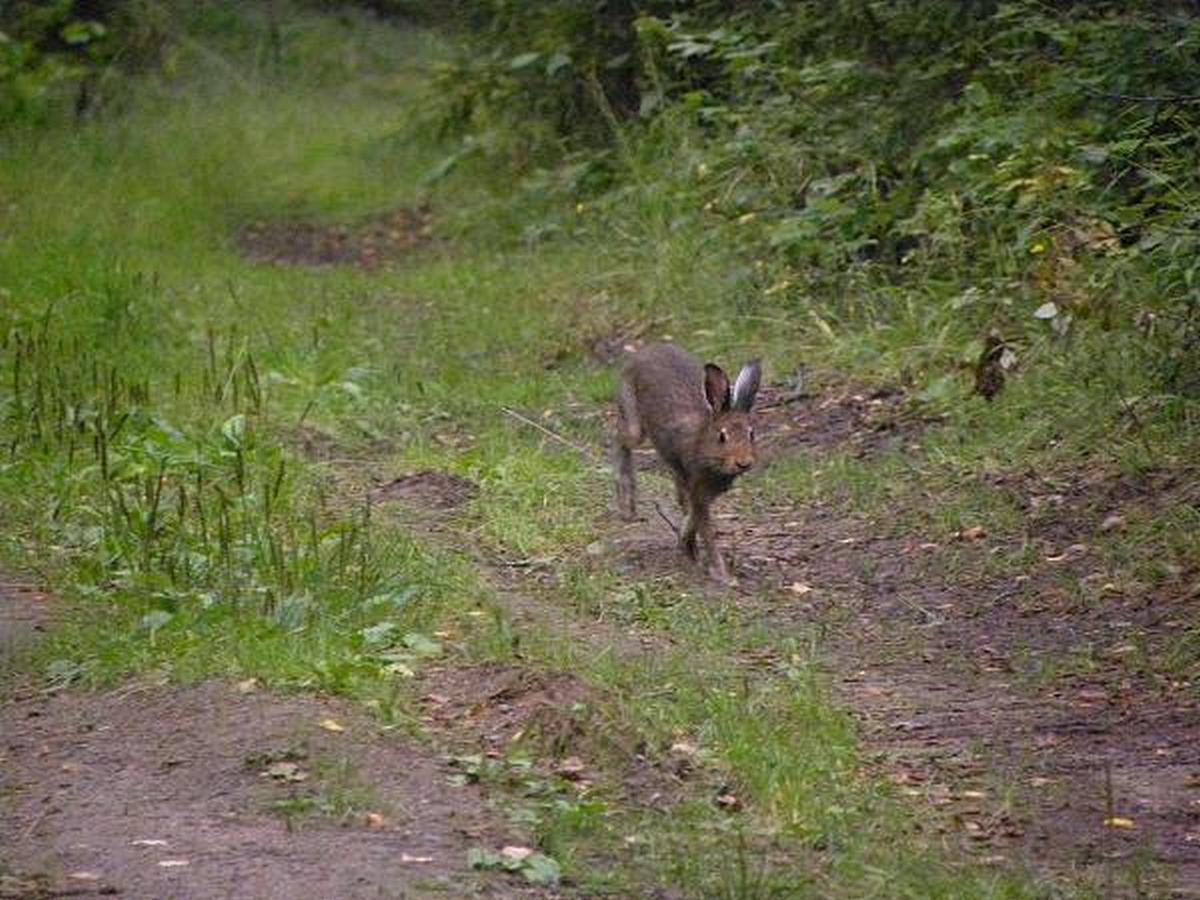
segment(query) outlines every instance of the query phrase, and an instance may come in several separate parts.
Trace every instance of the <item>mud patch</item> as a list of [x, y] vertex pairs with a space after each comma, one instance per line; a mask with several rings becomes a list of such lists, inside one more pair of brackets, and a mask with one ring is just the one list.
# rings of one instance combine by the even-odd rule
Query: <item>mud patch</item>
[[369, 496], [373, 503], [393, 501], [400, 501], [414, 506], [442, 510], [456, 509], [470, 501], [478, 492], [477, 486], [469, 480], [449, 473], [429, 470], [403, 476], [371, 489]]
[[254, 262], [285, 266], [321, 267], [339, 265], [350, 265], [369, 270], [380, 268], [433, 245], [434, 239], [432, 215], [426, 207], [410, 209], [403, 208], [350, 224], [331, 224], [299, 220], [257, 221], [245, 225], [236, 234], [235, 243], [240, 253]]
[[[497, 875], [481, 876], [468, 870], [466, 852], [474, 846], [496, 847], [528, 838], [490, 816], [482, 792], [472, 786], [447, 788], [448, 769], [421, 746], [382, 734], [348, 705], [325, 700], [277, 697], [214, 683], [190, 688], [131, 686], [106, 694], [32, 695], [0, 707], [3, 813], [0, 817], [0, 837], [11, 882], [23, 884], [33, 896], [85, 891], [139, 897], [283, 896], [300, 898], [459, 895], [550, 897], [550, 893]], [[372, 821], [357, 812], [340, 824], [318, 819], [291, 830], [285, 820], [264, 810], [295, 795], [296, 785], [263, 775], [264, 760], [284, 758], [298, 747], [300, 762], [319, 757], [344, 759], [384, 813]], [[346, 729], [336, 734], [319, 724], [331, 718]]]

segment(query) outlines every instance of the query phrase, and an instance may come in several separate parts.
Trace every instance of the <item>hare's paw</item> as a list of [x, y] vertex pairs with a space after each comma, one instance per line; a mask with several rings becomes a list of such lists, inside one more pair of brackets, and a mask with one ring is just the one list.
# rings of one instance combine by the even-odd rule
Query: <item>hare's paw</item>
[[708, 577], [714, 581], [730, 587], [734, 586], [738, 583], [736, 577], [731, 574], [722, 556], [718, 553], [714, 553], [707, 570]]
[[689, 535], [685, 532], [679, 539], [678, 546], [681, 553], [688, 559], [694, 562], [699, 558], [697, 537], [694, 533]]

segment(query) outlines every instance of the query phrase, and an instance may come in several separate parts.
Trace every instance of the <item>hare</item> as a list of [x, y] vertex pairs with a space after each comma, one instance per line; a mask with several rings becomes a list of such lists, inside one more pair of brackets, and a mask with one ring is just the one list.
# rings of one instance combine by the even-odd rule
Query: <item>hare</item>
[[686, 516], [679, 540], [681, 549], [693, 562], [698, 558], [697, 535], [709, 556], [708, 574], [721, 581], [730, 581], [726, 565], [716, 546], [709, 508], [715, 498], [730, 488], [736, 478], [750, 469], [756, 461], [755, 438], [751, 409], [761, 381], [761, 365], [757, 359], [744, 366], [731, 390], [727, 376], [719, 366], [710, 363], [703, 365], [688, 353], [672, 344], [650, 344], [639, 350], [624, 370], [617, 393], [617, 430], [613, 446], [618, 511], [626, 521], [636, 517], [635, 479], [631, 452], [647, 436], [674, 476], [678, 503]]

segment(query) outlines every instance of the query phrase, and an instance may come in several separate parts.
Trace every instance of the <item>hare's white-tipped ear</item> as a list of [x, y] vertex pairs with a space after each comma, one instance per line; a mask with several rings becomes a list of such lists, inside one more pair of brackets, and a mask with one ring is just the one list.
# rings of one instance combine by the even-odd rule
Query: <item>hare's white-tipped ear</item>
[[728, 379], [724, 371], [717, 365], [710, 363], [706, 363], [704, 369], [705, 373], [704, 384], [704, 397], [711, 411], [715, 414], [728, 409], [730, 405], [730, 388]]
[[732, 408], [744, 412], [750, 412], [761, 383], [761, 364], [759, 360], [753, 360], [745, 365], [740, 372], [732, 390]]

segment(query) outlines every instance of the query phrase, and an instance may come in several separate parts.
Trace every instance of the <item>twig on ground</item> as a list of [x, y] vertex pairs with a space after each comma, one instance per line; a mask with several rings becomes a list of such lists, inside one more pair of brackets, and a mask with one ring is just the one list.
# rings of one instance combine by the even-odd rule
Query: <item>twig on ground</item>
[[501, 558], [497, 560], [498, 565], [508, 568], [530, 568], [549, 567], [558, 561], [556, 557], [551, 556], [549, 557], [533, 557], [521, 559], [507, 559]]
[[575, 450], [591, 460], [599, 460], [599, 455], [591, 448], [582, 446], [567, 439], [530, 418], [505, 406], [500, 406], [501, 410], [506, 414], [536, 429], [556, 441]]
[[659, 515], [668, 525], [675, 534], [677, 538], [681, 536], [681, 533], [679, 528], [668, 516], [664, 511], [658, 501], [654, 499], [653, 504], [656, 511]]

